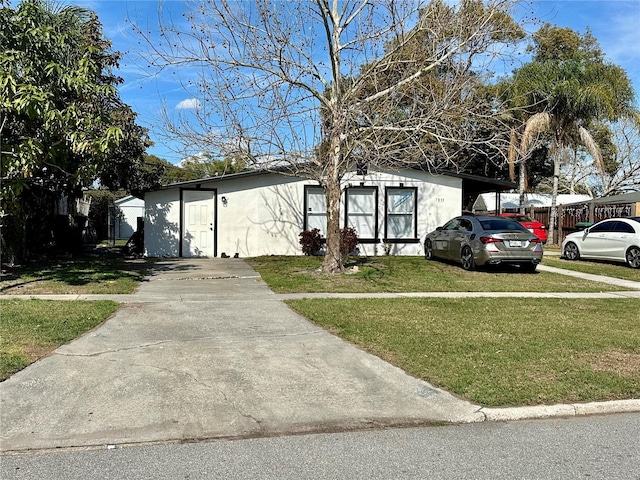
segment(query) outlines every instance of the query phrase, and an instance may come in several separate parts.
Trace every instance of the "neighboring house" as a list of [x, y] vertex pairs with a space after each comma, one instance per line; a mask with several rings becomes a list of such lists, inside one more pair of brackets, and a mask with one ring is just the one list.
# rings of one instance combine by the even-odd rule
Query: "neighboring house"
[[[497, 210], [504, 211], [518, 211], [520, 204], [520, 195], [517, 193], [501, 193], [499, 197], [499, 205], [497, 201], [497, 195], [493, 193], [481, 193], [473, 205], [472, 211], [476, 213], [496, 213]], [[551, 194], [545, 194], [525, 193], [525, 208], [551, 207]], [[570, 194], [559, 194], [557, 197], [557, 205], [562, 205], [571, 203], [588, 201], [592, 199], [589, 195]]]
[[143, 218], [145, 214], [145, 201], [130, 195], [114, 201], [115, 211], [114, 225], [115, 229], [115, 240], [129, 239], [137, 229], [138, 218]]
[[[323, 189], [314, 181], [283, 174], [261, 171], [245, 172], [169, 185], [145, 194], [145, 224], [144, 239], [145, 255], [153, 257], [227, 256], [300, 255], [299, 235], [302, 230], [317, 228], [324, 234], [326, 227], [326, 203]], [[480, 193], [514, 188], [514, 184], [474, 176], [449, 173], [432, 174], [419, 170], [408, 169], [396, 172], [370, 172], [365, 175], [353, 174], [344, 178], [341, 205], [341, 226], [355, 226], [359, 237], [359, 252], [364, 255], [382, 255], [388, 252], [395, 255], [416, 255], [422, 252], [421, 237], [463, 211], [463, 202]]]

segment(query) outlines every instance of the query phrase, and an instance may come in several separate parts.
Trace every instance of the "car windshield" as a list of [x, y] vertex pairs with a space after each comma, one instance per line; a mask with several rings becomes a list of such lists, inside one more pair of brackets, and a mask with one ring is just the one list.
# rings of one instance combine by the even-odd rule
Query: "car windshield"
[[488, 220], [483, 220], [480, 222], [483, 229], [486, 230], [522, 230], [526, 231], [526, 229], [518, 223], [508, 219], [492, 219]]
[[529, 217], [525, 215], [516, 215], [518, 216], [514, 216], [513, 219], [519, 222], [533, 222], [534, 220]]

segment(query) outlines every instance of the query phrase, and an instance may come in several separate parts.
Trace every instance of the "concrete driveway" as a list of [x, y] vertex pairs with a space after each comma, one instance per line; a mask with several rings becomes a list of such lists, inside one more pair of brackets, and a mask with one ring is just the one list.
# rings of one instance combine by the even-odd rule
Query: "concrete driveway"
[[5, 451], [50, 448], [268, 435], [364, 428], [385, 425], [408, 425], [446, 421], [457, 422], [480, 421], [485, 418], [478, 407], [409, 376], [402, 371], [322, 330], [289, 309], [267, 288], [255, 271], [240, 259], [173, 259], [159, 262], [155, 273], [137, 290], [134, 302], [125, 304], [102, 325], [0, 384], [0, 448]]

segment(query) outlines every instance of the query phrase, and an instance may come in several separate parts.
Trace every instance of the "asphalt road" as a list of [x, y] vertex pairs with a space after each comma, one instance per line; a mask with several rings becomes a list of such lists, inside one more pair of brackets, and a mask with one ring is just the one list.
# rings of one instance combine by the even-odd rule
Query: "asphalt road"
[[164, 444], [83, 450], [55, 451], [15, 454], [1, 457], [0, 477], [4, 480], [23, 479], [53, 480], [92, 479], [110, 480], [163, 479], [390, 479], [586, 479], [629, 480], [640, 479], [640, 414], [617, 414], [613, 415], [512, 422], [495, 422], [399, 429], [389, 429], [343, 433], [288, 436], [240, 440], [229, 440], [184, 444]]

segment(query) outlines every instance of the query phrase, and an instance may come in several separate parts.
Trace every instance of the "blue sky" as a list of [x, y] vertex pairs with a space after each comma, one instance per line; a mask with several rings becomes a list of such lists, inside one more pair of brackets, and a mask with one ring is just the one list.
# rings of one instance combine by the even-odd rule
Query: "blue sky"
[[[163, 103], [170, 110], [186, 107], [192, 100], [173, 79], [167, 76], [150, 78], [144, 66], [134, 59], [133, 54], [144, 47], [126, 22], [127, 17], [134, 19], [139, 24], [148, 23], [151, 30], [156, 23], [158, 7], [157, 0], [68, 0], [64, 3], [81, 5], [95, 11], [104, 27], [104, 33], [113, 43], [113, 48], [125, 54], [118, 73], [126, 80], [120, 88], [121, 98], [139, 114], [139, 123], [149, 129], [151, 138], [157, 144], [148, 151], [175, 164], [184, 156], [177, 152], [176, 146], [164, 144], [158, 135], [160, 122], [159, 117]], [[633, 84], [637, 97], [640, 97], [640, 0], [533, 0], [531, 14], [540, 21], [547, 22], [583, 33], [589, 27], [609, 60], [625, 69]], [[182, 10], [182, 1], [164, 0], [163, 9], [172, 11], [177, 18]]]

